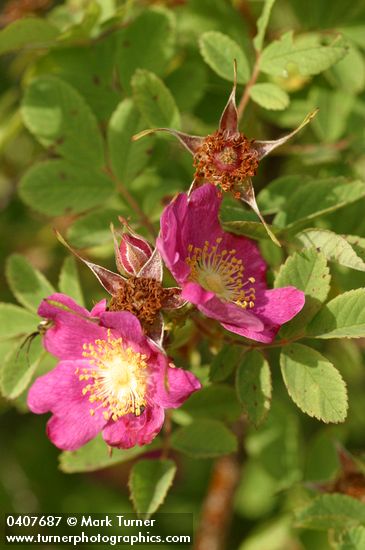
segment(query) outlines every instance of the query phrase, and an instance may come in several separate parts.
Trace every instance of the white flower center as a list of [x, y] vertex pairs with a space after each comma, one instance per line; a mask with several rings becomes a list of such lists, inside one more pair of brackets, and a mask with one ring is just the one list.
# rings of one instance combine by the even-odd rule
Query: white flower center
[[113, 339], [109, 329], [107, 340], [97, 340], [93, 343], [84, 344], [83, 356], [89, 360], [90, 367], [75, 370], [80, 380], [92, 381], [82, 389], [83, 395], [89, 394], [89, 402], [98, 406], [90, 409], [90, 414], [94, 415], [96, 409], [103, 408], [103, 414], [106, 420], [115, 420], [129, 413], [139, 416], [143, 411], [146, 405], [147, 369], [146, 356], [136, 352], [131, 347], [124, 347], [122, 338]]
[[243, 279], [244, 266], [242, 261], [235, 256], [236, 250], [219, 249], [223, 238], [217, 238], [215, 244], [211, 245], [207, 240], [202, 248], [196, 247], [190, 244], [188, 248], [189, 256], [185, 259], [190, 268], [190, 279], [198, 283], [205, 289], [212, 292], [221, 299], [228, 302], [233, 302], [243, 308], [250, 308], [254, 307], [255, 295], [255, 290], [253, 286], [247, 288], [249, 283], [253, 284], [255, 281], [254, 277], [249, 277], [245, 282]]

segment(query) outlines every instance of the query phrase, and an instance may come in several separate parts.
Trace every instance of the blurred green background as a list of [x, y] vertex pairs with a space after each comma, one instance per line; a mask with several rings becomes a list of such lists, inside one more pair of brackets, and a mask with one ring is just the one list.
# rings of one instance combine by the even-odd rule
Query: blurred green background
[[[85, 99], [97, 117], [102, 133], [120, 100], [130, 95], [129, 87], [118, 74], [119, 61], [115, 57], [117, 40], [126, 41], [125, 32], [142, 32], [133, 21], [151, 9], [161, 10], [173, 19], [175, 38], [162, 66], [146, 57], [137, 63], [159, 73], [170, 90], [182, 114], [182, 128], [190, 133], [202, 135], [214, 130], [232, 84], [216, 75], [203, 61], [197, 43], [202, 33], [213, 30], [225, 33], [237, 42], [252, 60], [253, 55], [251, 42], [263, 2], [234, 0], [96, 1], [71, 0], [64, 1], [2, 1], [0, 9], [1, 27], [33, 14], [47, 19], [66, 34], [62, 47], [38, 45], [7, 53], [0, 58], [0, 300], [6, 302], [15, 302], [5, 279], [5, 259], [14, 252], [22, 254], [55, 285], [67, 253], [57, 241], [53, 229], [65, 232], [76, 247], [85, 248], [93, 260], [113, 268], [112, 248], [108, 225], [119, 214], [135, 216], [118, 192], [97, 209], [51, 217], [25, 204], [17, 193], [18, 183], [28, 168], [50, 156], [35, 140], [23, 124], [19, 109], [25, 86], [35, 74], [55, 74], [74, 86]], [[332, 38], [340, 33], [349, 50], [348, 56], [318, 76], [303, 77], [295, 69], [284, 77], [268, 77], [290, 96], [290, 106], [283, 111], [267, 110], [251, 102], [246, 112], [243, 127], [248, 136], [272, 140], [300, 122], [305, 114], [316, 106], [320, 107], [319, 116], [299, 138], [263, 162], [255, 181], [256, 192], [277, 177], [292, 174], [315, 177], [346, 176], [365, 180], [365, 1], [319, 0], [315, 2], [276, 0], [269, 26], [268, 42], [291, 28], [298, 34], [324, 32], [324, 36]], [[326, 341], [322, 349], [340, 371], [348, 384], [350, 403], [349, 417], [342, 426], [326, 426], [301, 414], [290, 401], [274, 368], [274, 406], [266, 423], [259, 430], [249, 429], [245, 443], [248, 456], [235, 500], [233, 522], [227, 550], [325, 550], [330, 547], [325, 533], [292, 529], [290, 511], [304, 496], [303, 481], [322, 481], [332, 479], [339, 467], [334, 442], [341, 441], [352, 451], [361, 452], [365, 444], [364, 392], [365, 388], [364, 340]], [[45, 436], [46, 418], [27, 414], [24, 394], [12, 404], [0, 397], [0, 496], [2, 512], [127, 512], [132, 510], [128, 495], [127, 482], [130, 463], [120, 464], [104, 470], [81, 474], [65, 474], [58, 468], [58, 453]], [[192, 176], [191, 157], [171, 140], [151, 138], [148, 144], [149, 153], [140, 171], [133, 167], [129, 190], [152, 221], [157, 222], [164, 205], [177, 190], [187, 190]], [[183, 459], [180, 454], [176, 459], [179, 467], [174, 486], [160, 511], [193, 512], [196, 520], [206, 492], [212, 461]], [[341, 233], [365, 236], [365, 204], [362, 200], [321, 218], [317, 225]], [[364, 286], [364, 273], [333, 265], [331, 269], [336, 288], [343, 290]], [[87, 306], [105, 296], [86, 268], [80, 267], [79, 272]], [[180, 354], [177, 361], [190, 363], [206, 377], [210, 355], [202, 344], [187, 355]], [[283, 259], [281, 253], [265, 242], [262, 249], [271, 265], [271, 278]], [[158, 45], [142, 33], [140, 47], [147, 52]], [[9, 349], [8, 342], [0, 342], [0, 352], [3, 359]], [[277, 355], [272, 352], [272, 366], [277, 363]]]

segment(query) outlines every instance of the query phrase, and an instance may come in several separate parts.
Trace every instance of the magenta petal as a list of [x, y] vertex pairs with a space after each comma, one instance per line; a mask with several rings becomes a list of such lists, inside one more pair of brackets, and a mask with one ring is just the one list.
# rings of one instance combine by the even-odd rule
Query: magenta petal
[[95, 305], [90, 312], [90, 316], [93, 317], [99, 318], [101, 314], [105, 312], [106, 310], [107, 304], [107, 300], [105, 299], [103, 299], [96, 304]]
[[89, 411], [92, 407], [87, 396], [83, 395], [82, 390], [87, 382], [81, 381], [75, 373], [77, 367], [81, 368], [89, 365], [88, 361], [84, 360], [78, 361], [62, 361], [51, 371], [45, 375], [38, 378], [29, 390], [27, 402], [31, 411], [37, 414], [52, 412], [53, 414], [47, 425], [47, 434], [51, 441], [59, 448], [65, 450], [75, 450], [94, 438], [102, 429], [106, 423], [101, 411], [96, 411], [92, 417]]
[[237, 327], [248, 328], [255, 331], [260, 331], [264, 329], [264, 324], [262, 321], [253, 311], [247, 310], [233, 303], [224, 302], [215, 297], [204, 304], [197, 305], [198, 309], [208, 317], [218, 320], [223, 324], [226, 323]]
[[185, 300], [197, 305], [203, 304], [207, 302], [212, 299], [216, 295], [212, 292], [206, 290], [197, 283], [193, 282], [188, 282], [184, 284], [182, 291], [182, 296]]
[[42, 301], [38, 311], [39, 315], [45, 318], [53, 321], [53, 326], [47, 330], [43, 340], [44, 346], [50, 353], [62, 359], [77, 359], [82, 357], [83, 344], [98, 339], [103, 339], [106, 334], [106, 330], [99, 326], [98, 320], [95, 320], [87, 310], [77, 305], [72, 299], [65, 295], [59, 293], [55, 293]]
[[167, 266], [177, 281], [181, 283], [185, 281], [191, 270], [185, 261], [188, 256], [188, 245], [203, 246], [206, 239], [213, 240], [222, 232], [219, 224], [218, 213], [221, 201], [215, 186], [207, 183], [195, 190], [188, 198], [186, 194], [181, 194], [165, 208], [161, 218], [161, 228], [160, 235], [157, 241], [157, 246]]
[[159, 373], [158, 382], [155, 398], [160, 405], [165, 408], [177, 408], [194, 392], [201, 388], [201, 383], [192, 373], [183, 369], [175, 367], [171, 365], [162, 367], [165, 371], [164, 373]]
[[[140, 346], [147, 347], [146, 341], [140, 321], [132, 313], [125, 311], [108, 311], [103, 313], [100, 317], [101, 322], [103, 326], [117, 331], [119, 336], [128, 343], [138, 344]], [[136, 352], [138, 350], [133, 346]], [[146, 354], [146, 351], [142, 352]]]
[[243, 327], [239, 327], [230, 323], [222, 323], [225, 328], [230, 331], [250, 339], [265, 343], [271, 343], [275, 337], [282, 324], [288, 321], [300, 312], [304, 305], [305, 301], [305, 294], [301, 291], [293, 287], [286, 287], [277, 289], [263, 291], [257, 298], [254, 310], [257, 315], [264, 324], [263, 330], [258, 331], [254, 329]]
[[293, 287], [289, 286], [290, 287], [279, 288], [271, 290], [267, 290], [261, 293], [256, 300], [255, 311], [265, 322], [269, 321], [274, 325], [281, 325], [292, 319], [296, 315], [300, 312], [304, 305], [305, 301], [305, 293]]
[[164, 420], [164, 409], [157, 405], [152, 406], [148, 405], [143, 413], [137, 417], [132, 414], [126, 415], [115, 422], [111, 422], [103, 429], [103, 437], [107, 444], [111, 446], [126, 449], [130, 448], [136, 445], [147, 445], [152, 441], [161, 430]]

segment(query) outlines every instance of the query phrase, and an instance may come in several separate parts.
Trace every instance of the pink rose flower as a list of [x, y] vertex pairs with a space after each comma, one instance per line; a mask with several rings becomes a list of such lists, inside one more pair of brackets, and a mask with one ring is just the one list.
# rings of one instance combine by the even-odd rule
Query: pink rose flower
[[181, 194], [166, 207], [162, 215], [160, 236], [157, 241], [157, 246], [167, 266], [182, 288], [182, 297], [196, 306], [205, 316], [218, 320], [227, 330], [248, 338], [265, 343], [272, 342], [281, 325], [291, 319], [302, 309], [305, 299], [304, 293], [294, 287], [290, 287], [268, 290], [266, 282], [266, 266], [257, 246], [252, 240], [223, 231], [219, 222], [218, 215], [221, 199], [214, 185], [206, 184], [193, 191], [191, 195]]
[[43, 300], [39, 308], [39, 314], [53, 323], [44, 336], [45, 348], [61, 360], [55, 368], [35, 381], [28, 394], [28, 407], [36, 414], [53, 413], [47, 425], [47, 435], [56, 446], [64, 450], [76, 450], [101, 432], [108, 445], [124, 449], [150, 443], [161, 429], [164, 421], [164, 409], [178, 407], [195, 391], [200, 388], [200, 384], [193, 374], [173, 366], [166, 355], [145, 335], [138, 319], [130, 312], [106, 311], [106, 300], [99, 302], [90, 313], [66, 295], [56, 293]]

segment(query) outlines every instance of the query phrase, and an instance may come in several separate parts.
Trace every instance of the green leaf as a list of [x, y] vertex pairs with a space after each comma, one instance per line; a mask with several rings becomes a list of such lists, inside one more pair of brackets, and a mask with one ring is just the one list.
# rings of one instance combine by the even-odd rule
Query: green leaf
[[318, 313], [309, 326], [307, 330], [307, 335], [313, 337], [324, 339], [333, 338], [357, 338], [365, 336], [365, 288], [348, 291], [338, 296], [326, 304], [326, 306]]
[[8, 303], [0, 303], [0, 339], [6, 339], [31, 333], [36, 330], [39, 320], [37, 316], [22, 308], [14, 304]]
[[192, 418], [208, 418], [222, 420], [227, 422], [236, 420], [240, 414], [240, 407], [237, 401], [235, 393], [233, 389], [227, 385], [213, 385], [201, 389], [201, 390], [191, 395], [189, 399], [180, 407], [180, 410], [187, 414]]
[[[231, 222], [223, 222], [223, 228], [227, 231], [231, 232], [238, 235], [243, 235], [251, 238], [257, 240], [262, 240], [271, 239], [262, 223], [258, 222], [246, 221], [235, 221]], [[272, 232], [278, 237], [281, 231], [269, 224], [267, 224]]]
[[201, 53], [204, 60], [216, 74], [225, 79], [232, 82], [233, 78], [233, 63], [235, 59], [237, 63], [237, 81], [240, 85], [246, 83], [250, 77], [250, 68], [245, 54], [240, 46], [228, 36], [220, 32], [214, 31], [210, 31], [204, 33], [201, 37], [199, 43]]
[[135, 509], [138, 514], [143, 514], [152, 515], [161, 506], [172, 484], [176, 471], [176, 464], [171, 460], [157, 460], [147, 459], [140, 461], [133, 466], [128, 483], [131, 495], [131, 499]]
[[59, 282], [59, 291], [69, 296], [75, 300], [79, 305], [83, 306], [84, 302], [82, 290], [80, 284], [76, 263], [74, 258], [70, 256], [66, 258], [64, 262], [60, 273]]
[[291, 519], [289, 516], [285, 516], [269, 521], [247, 536], [237, 550], [281, 550], [295, 548], [291, 528]]
[[347, 122], [355, 102], [355, 98], [347, 92], [340, 90], [329, 90], [325, 88], [316, 87], [311, 89], [310, 96], [311, 105], [319, 110], [313, 122], [313, 129], [318, 138], [321, 142], [330, 143], [335, 142], [344, 135], [347, 130]]
[[243, 351], [239, 346], [229, 345], [225, 345], [220, 351], [213, 359], [211, 364], [209, 376], [212, 382], [219, 382], [224, 380], [228, 378], [233, 371], [237, 365], [239, 360], [242, 355]]
[[295, 523], [296, 527], [318, 530], [337, 529], [349, 529], [361, 525], [365, 525], [365, 504], [356, 499], [346, 495], [338, 494], [324, 494], [317, 497], [300, 509], [295, 512]]
[[326, 259], [323, 254], [318, 253], [315, 249], [311, 249], [296, 253], [289, 257], [281, 267], [274, 283], [275, 288], [289, 286], [293, 286], [305, 292], [305, 303], [303, 308], [297, 316], [282, 327], [280, 333], [283, 338], [290, 338], [304, 332], [306, 326], [320, 309], [322, 304], [327, 298], [330, 288], [330, 283], [331, 279]]
[[350, 268], [361, 271], [365, 271], [365, 261], [357, 255], [354, 249], [348, 241], [346, 237], [338, 235], [330, 230], [318, 229], [308, 229], [296, 236], [295, 240], [297, 241], [306, 248], [314, 247], [324, 255], [329, 261], [333, 261]]
[[28, 309], [34, 312], [37, 312], [40, 302], [51, 294], [56, 291], [41, 272], [37, 271], [22, 255], [14, 254], [7, 258], [6, 269], [6, 275], [9, 286], [17, 300]]
[[78, 248], [86, 248], [110, 242], [111, 239], [110, 224], [111, 223], [118, 227], [118, 215], [125, 213], [122, 208], [117, 210], [109, 209], [99, 209], [95, 212], [92, 212], [76, 220], [70, 227], [67, 233], [67, 237], [71, 244]]
[[171, 127], [176, 129], [180, 127], [180, 114], [171, 93], [160, 78], [151, 72], [144, 70], [137, 70], [132, 79], [132, 85], [135, 102], [142, 115], [151, 127]]
[[365, 196], [365, 184], [359, 181], [347, 182], [341, 178], [329, 178], [321, 180], [308, 182], [303, 185], [292, 195], [282, 207], [282, 211], [277, 214], [273, 223], [279, 227], [283, 227], [287, 230], [293, 231], [302, 225], [325, 214], [336, 210], [346, 205], [356, 201]]
[[351, 245], [354, 250], [358, 256], [359, 257], [365, 262], [365, 238], [361, 238], [356, 235], [346, 235], [346, 239]]
[[253, 40], [253, 43], [256, 51], [261, 52], [264, 42], [264, 38], [267, 27], [271, 13], [275, 0], [266, 0], [261, 14], [257, 22], [257, 33]]
[[0, 32], [0, 54], [2, 54], [23, 48], [29, 49], [42, 48], [47, 48], [54, 42], [59, 34], [58, 29], [43, 19], [32, 17], [23, 18], [13, 22], [10, 24]]
[[117, 55], [117, 65], [122, 85], [130, 92], [130, 81], [136, 69], [146, 69], [162, 76], [168, 60], [172, 57], [174, 51], [175, 35], [175, 22], [172, 13], [166, 10], [158, 9], [144, 10], [141, 15], [137, 18], [119, 33], [119, 47]]
[[346, 386], [340, 374], [330, 362], [316, 350], [300, 344], [291, 344], [282, 349], [280, 358], [281, 372], [290, 397], [301, 410], [310, 416], [326, 422], [338, 423], [345, 420], [348, 407]]
[[114, 81], [116, 50], [116, 32], [99, 41], [89, 42], [89, 39], [85, 45], [78, 44], [67, 48], [64, 44], [62, 48], [53, 49], [46, 55], [38, 59], [35, 68], [36, 74], [52, 74], [65, 81], [78, 91], [85, 99], [95, 114], [103, 123], [110, 118], [112, 112], [120, 100], [120, 94], [115, 88]]
[[152, 450], [156, 450], [160, 448], [160, 442], [156, 438], [152, 444], [141, 447], [137, 446], [130, 449], [123, 450], [115, 448], [111, 450], [107, 445], [101, 434], [79, 449], [71, 452], [67, 451], [63, 452], [60, 456], [60, 469], [65, 473], [89, 472], [99, 470], [117, 464], [126, 462]]
[[338, 550], [360, 550], [361, 548], [365, 548], [365, 527], [361, 526], [356, 526], [358, 527], [354, 527], [343, 533], [341, 540], [338, 547]]
[[197, 104], [201, 101], [205, 94], [207, 89], [208, 73], [206, 65], [202, 64], [200, 56], [197, 56], [192, 59], [182, 59], [180, 66], [166, 77], [165, 82], [167, 86], [170, 90], [175, 100], [178, 107], [181, 111], [192, 111]]
[[308, 177], [301, 175], [291, 175], [287, 176], [284, 176], [277, 178], [271, 182], [263, 189], [259, 193], [257, 197], [257, 202], [261, 212], [264, 214], [269, 214], [276, 213], [281, 210], [293, 193], [302, 187], [308, 179]]
[[350, 94], [356, 94], [364, 90], [365, 86], [365, 63], [362, 53], [353, 45], [351, 45], [345, 58], [343, 59], [331, 68], [329, 76], [332, 82], [339, 88]]
[[90, 168], [78, 166], [65, 160], [51, 160], [37, 164], [28, 170], [21, 180], [19, 188], [20, 197], [29, 206], [35, 210], [49, 216], [69, 215], [82, 212], [106, 202], [115, 192], [114, 184], [107, 176]]
[[268, 45], [263, 51], [260, 61], [260, 70], [265, 73], [277, 76], [286, 76], [289, 65], [296, 65], [300, 73], [304, 76], [317, 74], [327, 69], [345, 56], [347, 49], [342, 45], [333, 44], [327, 46], [323, 46], [320, 41], [318, 36], [313, 34], [301, 36], [293, 43], [293, 31], [289, 31], [282, 36], [280, 40], [277, 40]]
[[112, 167], [115, 174], [120, 181], [127, 184], [134, 180], [142, 171], [150, 159], [154, 142], [154, 136], [133, 142], [131, 137], [143, 129], [144, 125], [141, 121], [140, 115], [130, 98], [126, 98], [121, 102], [112, 116], [109, 124], [108, 133], [108, 140]]
[[103, 145], [96, 118], [83, 98], [75, 89], [65, 82], [54, 76], [47, 75], [32, 80], [25, 93], [21, 110], [24, 122], [27, 127], [44, 147], [48, 148], [76, 164], [80, 164], [89, 167], [101, 167], [103, 163]]
[[271, 400], [272, 388], [270, 366], [259, 351], [251, 351], [245, 355], [244, 360], [237, 370], [236, 381], [236, 391], [243, 410], [249, 419], [256, 427], [261, 424], [267, 415], [271, 405]]
[[29, 342], [23, 342], [20, 347], [18, 344], [13, 351], [7, 356], [1, 370], [1, 378], [0, 382], [1, 388], [1, 392], [7, 399], [16, 399], [27, 387], [30, 383], [40, 363], [42, 355], [42, 346], [41, 339], [37, 338]]
[[288, 106], [290, 101], [289, 96], [285, 91], [275, 84], [271, 83], [259, 83], [252, 86], [250, 90], [250, 96], [253, 101], [262, 107], [269, 110], [283, 110]]
[[187, 426], [181, 428], [174, 433], [171, 439], [171, 445], [176, 450], [184, 453], [195, 458], [204, 458], [215, 457], [231, 453], [237, 451], [237, 440], [231, 431], [227, 429], [223, 423], [217, 420], [201, 419], [203, 420], [197, 420], [193, 423]]

